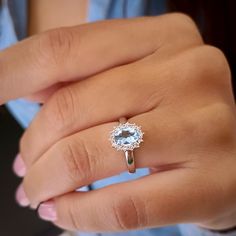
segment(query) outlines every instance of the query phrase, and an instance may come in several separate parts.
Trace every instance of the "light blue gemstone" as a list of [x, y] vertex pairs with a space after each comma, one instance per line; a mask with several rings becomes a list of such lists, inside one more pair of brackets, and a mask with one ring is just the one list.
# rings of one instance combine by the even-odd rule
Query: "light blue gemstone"
[[117, 130], [117, 131], [114, 136], [114, 139], [117, 145], [122, 146], [129, 146], [139, 141], [140, 139], [140, 134], [137, 129], [134, 128], [136, 127], [127, 127]]

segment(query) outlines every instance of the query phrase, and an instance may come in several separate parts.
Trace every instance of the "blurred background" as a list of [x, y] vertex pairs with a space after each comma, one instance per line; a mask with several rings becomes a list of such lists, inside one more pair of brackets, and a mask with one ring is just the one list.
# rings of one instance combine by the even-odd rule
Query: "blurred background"
[[52, 224], [42, 221], [37, 217], [36, 212], [25, 208], [21, 208], [16, 204], [14, 196], [16, 189], [20, 182], [20, 179], [16, 177], [13, 173], [12, 169], [12, 165], [15, 155], [18, 151], [18, 142], [23, 130], [12, 117], [3, 105], [0, 109], [0, 184], [1, 188], [0, 193], [0, 236], [54, 236], [58, 235], [62, 231], [52, 226]]

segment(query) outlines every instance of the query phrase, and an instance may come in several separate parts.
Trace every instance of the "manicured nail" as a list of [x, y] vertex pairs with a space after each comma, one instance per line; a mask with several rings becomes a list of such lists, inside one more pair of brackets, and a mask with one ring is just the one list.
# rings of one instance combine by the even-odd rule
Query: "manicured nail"
[[30, 203], [26, 195], [22, 185], [20, 185], [17, 190], [16, 193], [16, 200], [20, 206], [24, 207], [29, 206], [29, 202]]
[[53, 222], [57, 220], [57, 215], [54, 202], [52, 201], [47, 201], [49, 202], [45, 202], [40, 205], [38, 211], [38, 215], [39, 213], [40, 218], [46, 221], [51, 221]]
[[13, 164], [13, 169], [16, 175], [20, 177], [24, 177], [26, 173], [26, 167], [24, 163], [23, 159], [22, 159], [20, 154], [18, 154], [15, 159], [14, 163]]

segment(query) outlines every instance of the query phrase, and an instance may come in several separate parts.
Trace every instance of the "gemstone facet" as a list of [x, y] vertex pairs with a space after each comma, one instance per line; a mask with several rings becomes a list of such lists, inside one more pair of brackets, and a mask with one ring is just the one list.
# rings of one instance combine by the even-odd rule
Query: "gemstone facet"
[[138, 148], [141, 142], [143, 142], [143, 132], [141, 131], [141, 127], [134, 125], [136, 124], [131, 124], [127, 122], [124, 124], [119, 124], [118, 126], [114, 127], [114, 129], [111, 133], [110, 140], [112, 144], [112, 146], [118, 150], [124, 150], [122, 151], [133, 150], [134, 148]]

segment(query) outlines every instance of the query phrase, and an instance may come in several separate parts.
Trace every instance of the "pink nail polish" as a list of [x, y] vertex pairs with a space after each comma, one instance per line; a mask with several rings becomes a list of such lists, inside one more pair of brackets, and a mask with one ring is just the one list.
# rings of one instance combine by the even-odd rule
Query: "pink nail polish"
[[39, 213], [40, 218], [46, 221], [51, 221], [53, 222], [57, 220], [57, 215], [54, 202], [52, 201], [47, 201], [49, 202], [45, 202], [41, 204], [38, 210], [38, 215]]
[[26, 195], [22, 185], [20, 185], [17, 190], [16, 193], [16, 200], [20, 206], [24, 207], [28, 206], [30, 202], [29, 201]]
[[26, 173], [26, 167], [24, 163], [23, 159], [22, 159], [20, 154], [18, 154], [15, 159], [14, 163], [13, 164], [13, 169], [16, 175], [20, 177], [24, 177]]

